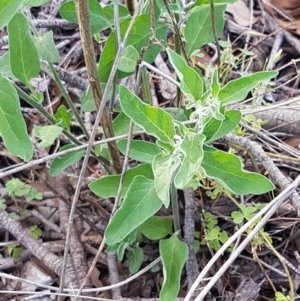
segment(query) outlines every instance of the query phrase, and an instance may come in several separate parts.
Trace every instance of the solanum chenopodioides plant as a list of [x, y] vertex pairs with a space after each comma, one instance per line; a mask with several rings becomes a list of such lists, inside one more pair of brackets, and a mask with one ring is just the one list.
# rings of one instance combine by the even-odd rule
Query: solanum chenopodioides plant
[[[167, 49], [168, 56], [180, 79], [180, 88], [185, 100], [185, 107], [192, 110], [188, 120], [195, 124], [189, 127], [177, 120], [163, 109], [146, 104], [128, 89], [124, 86], [120, 86], [119, 92], [122, 111], [149, 135], [156, 138], [156, 143], [133, 140], [130, 156], [142, 163], [136, 167], [128, 170], [125, 176], [122, 193], [123, 200], [119, 209], [106, 229], [105, 237], [108, 245], [114, 245], [118, 244], [155, 214], [163, 206], [168, 207], [170, 203], [170, 187], [175, 184], [176, 189], [183, 190], [191, 187], [195, 188], [201, 186], [199, 180], [205, 177], [213, 180], [226, 189], [236, 194], [261, 194], [271, 190], [275, 187], [268, 179], [259, 174], [242, 170], [241, 160], [236, 156], [214, 148], [210, 143], [234, 130], [241, 118], [240, 111], [229, 109], [227, 106], [245, 99], [248, 93], [259, 84], [269, 80], [276, 76], [276, 72], [261, 72], [239, 78], [228, 83], [222, 87], [219, 82], [217, 69], [215, 69], [209, 85], [205, 85], [203, 78], [178, 55], [174, 51]], [[176, 259], [177, 248], [182, 248], [184, 254], [187, 254], [186, 246], [173, 235], [170, 244], [173, 248], [168, 246], [168, 256], [163, 248], [168, 240], [160, 240], [160, 249], [164, 268], [172, 269], [179, 263], [178, 267], [183, 267], [183, 257], [181, 253]], [[90, 184], [91, 190], [103, 197], [116, 197], [120, 176], [107, 176]], [[174, 256], [174, 262], [167, 261], [169, 256]], [[119, 148], [124, 150], [124, 143], [119, 142]], [[172, 277], [167, 274], [163, 277]]]

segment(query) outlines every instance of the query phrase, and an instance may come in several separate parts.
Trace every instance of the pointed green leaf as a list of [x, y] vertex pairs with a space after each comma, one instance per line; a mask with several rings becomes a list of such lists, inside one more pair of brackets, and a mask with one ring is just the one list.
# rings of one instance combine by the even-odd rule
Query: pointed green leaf
[[[108, 175], [110, 176], [105, 176], [99, 179], [92, 182], [88, 185], [91, 191], [97, 195], [104, 198], [112, 197], [116, 197], [119, 185], [120, 179], [120, 175]], [[142, 175], [147, 178], [153, 179], [153, 174], [152, 169], [150, 164], [142, 164], [137, 166], [126, 171], [123, 186], [121, 197], [122, 196], [123, 198], [129, 186], [134, 178], [139, 175]]]
[[30, 86], [30, 80], [38, 75], [40, 70], [40, 63], [38, 53], [35, 46], [30, 33], [30, 27], [28, 22], [26, 18], [20, 13], [16, 13], [8, 25], [9, 39], [9, 45], [10, 59], [11, 69], [14, 75], [22, 82], [28, 86]]
[[146, 237], [151, 240], [157, 240], [161, 239], [170, 234], [172, 234], [172, 222], [170, 219], [159, 217], [161, 216], [152, 216], [139, 226], [138, 230]]
[[203, 144], [205, 140], [205, 136], [201, 134], [196, 134], [191, 132], [187, 132], [182, 142], [180, 147], [181, 151], [184, 155], [184, 157], [179, 170], [175, 177], [174, 183], [176, 188], [183, 190], [187, 188], [189, 183], [193, 178], [200, 170], [203, 157]]
[[218, 68], [215, 68], [215, 69], [212, 76], [211, 81], [211, 93], [213, 98], [216, 98], [218, 94], [220, 89], [220, 85], [218, 77], [219, 77], [218, 72]]
[[[89, 4], [90, 22], [92, 33], [95, 34], [106, 29], [110, 27], [110, 23], [109, 22], [106, 18], [103, 12], [103, 10], [100, 4], [95, 0], [89, 0]], [[78, 23], [75, 6], [74, 1], [71, 0], [66, 2], [61, 5], [59, 12], [61, 17], [69, 21], [74, 23]]]
[[121, 241], [129, 234], [138, 227], [146, 220], [157, 212], [161, 208], [162, 204], [156, 192], [154, 185], [154, 181], [141, 176], [136, 176], [129, 187], [126, 193], [120, 208], [117, 211], [106, 229], [105, 234], [106, 242], [109, 246], [115, 244]]
[[135, 72], [136, 68], [137, 61], [139, 57], [139, 54], [135, 48], [131, 44], [124, 49], [118, 68], [119, 70], [128, 73]]
[[245, 76], [235, 80], [229, 82], [219, 91], [218, 96], [223, 105], [233, 104], [234, 103], [245, 99], [247, 95], [250, 91], [261, 83], [266, 82], [277, 76], [278, 72], [276, 71], [262, 71], [251, 75]]
[[[200, 48], [204, 45], [213, 41], [214, 37], [212, 27], [211, 15], [210, 10], [210, 6], [201, 6], [195, 10], [190, 16], [187, 21], [185, 32], [186, 44], [186, 51], [189, 56], [196, 50]], [[224, 26], [224, 13], [226, 9], [226, 5], [215, 5], [215, 19], [217, 35], [218, 37], [222, 33]]]
[[20, 107], [19, 98], [15, 89], [13, 85], [5, 78], [0, 74], [0, 134], [8, 151], [12, 154], [20, 158], [25, 161], [29, 161], [32, 157], [33, 153], [33, 146], [27, 133], [26, 125], [21, 112]]
[[[80, 161], [82, 157], [83, 157], [85, 152], [84, 150], [81, 150], [76, 152], [70, 153], [54, 159], [51, 164], [50, 167], [49, 171], [51, 175], [51, 176], [55, 177], [57, 176], [68, 167], [73, 165]], [[61, 147], [60, 151], [62, 151], [73, 148], [77, 145], [69, 144], [62, 147]]]
[[230, 111], [226, 111], [224, 115], [225, 119], [221, 121], [211, 117], [210, 121], [206, 124], [203, 133], [206, 137], [206, 143], [214, 141], [224, 136], [234, 130], [235, 127], [237, 126], [241, 119], [241, 115], [240, 111], [236, 110], [228, 110]]
[[129, 251], [127, 256], [130, 262], [129, 270], [131, 275], [134, 274], [138, 272], [143, 262], [144, 254], [142, 248], [138, 247], [137, 247], [132, 250]]
[[181, 273], [188, 256], [188, 248], [186, 244], [178, 239], [175, 233], [171, 238], [164, 240], [160, 240], [159, 246], [160, 254], [162, 258], [163, 268], [163, 272], [164, 280], [162, 288], [160, 292], [160, 299], [163, 301], [174, 301], [179, 293], [180, 287], [180, 279]]
[[199, 74], [192, 68], [188, 66], [184, 59], [175, 52], [168, 48], [167, 51], [169, 59], [171, 63], [175, 69], [178, 76], [181, 82], [180, 86], [182, 91], [189, 100], [194, 102], [200, 99], [202, 95], [203, 91], [203, 81]]
[[[129, 156], [130, 158], [138, 161], [152, 164], [154, 158], [157, 154], [161, 153], [161, 150], [156, 144], [145, 141], [139, 140], [132, 140], [131, 143], [130, 151]], [[128, 139], [122, 139], [124, 140], [119, 140], [117, 143], [118, 148], [121, 152], [121, 153], [125, 155], [127, 144]]]
[[7, 25], [24, 1], [25, 0], [1, 0], [0, 3], [0, 30], [4, 28]]
[[204, 149], [204, 156], [202, 166], [205, 169], [207, 176], [213, 179], [221, 185], [232, 192], [239, 195], [248, 194], [254, 194], [256, 195], [268, 192], [274, 189], [272, 182], [265, 177], [259, 174], [242, 170], [242, 165], [240, 159], [236, 156], [232, 154], [229, 154], [211, 147], [206, 146]]
[[158, 139], [171, 145], [173, 145], [173, 139], [175, 134], [175, 130], [172, 117], [161, 109], [157, 107], [153, 107], [149, 105], [144, 103], [126, 87], [122, 85], [120, 88], [120, 100], [122, 109], [125, 114], [130, 118], [139, 126], [145, 130], [149, 135], [152, 135]]
[[54, 116], [57, 121], [59, 122], [61, 126], [69, 131], [70, 131], [70, 124], [72, 119], [72, 115], [71, 113], [67, 111], [66, 107], [63, 105], [61, 105], [58, 109]]
[[36, 126], [33, 131], [34, 135], [38, 138], [42, 140], [39, 144], [40, 147], [45, 148], [50, 146], [54, 143], [55, 139], [59, 137], [63, 130], [63, 128], [53, 125], [50, 125], [46, 126]]
[[167, 209], [170, 202], [170, 187], [173, 177], [173, 175], [180, 163], [180, 158], [170, 155], [159, 154], [154, 158], [152, 166], [154, 175], [155, 187], [158, 195]]
[[53, 38], [53, 33], [54, 32], [50, 31], [39, 37], [33, 37], [37, 50], [41, 58], [42, 59], [47, 61], [50, 63], [55, 63], [59, 62], [60, 57], [58, 52], [55, 46]]

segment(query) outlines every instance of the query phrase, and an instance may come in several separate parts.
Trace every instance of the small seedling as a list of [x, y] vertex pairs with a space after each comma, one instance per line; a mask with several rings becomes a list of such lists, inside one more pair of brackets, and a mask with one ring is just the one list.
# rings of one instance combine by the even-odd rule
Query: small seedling
[[255, 216], [257, 212], [263, 208], [263, 205], [259, 204], [255, 204], [251, 206], [246, 206], [243, 204], [241, 204], [240, 207], [241, 211], [233, 211], [231, 214], [232, 219], [233, 217], [233, 222], [236, 224], [240, 224], [245, 220], [249, 220]]
[[17, 178], [13, 178], [13, 179], [7, 182], [5, 190], [7, 194], [14, 198], [15, 197], [23, 197], [23, 195], [26, 199], [26, 202], [29, 202], [34, 199], [39, 200], [41, 200], [43, 197], [42, 193], [39, 193], [36, 189], [31, 187], [31, 186], [24, 183], [18, 179]]
[[22, 251], [22, 247], [18, 244], [13, 244], [9, 246], [8, 247], [8, 253], [11, 257], [16, 258], [18, 258], [20, 255]]
[[219, 226], [217, 226], [218, 222], [217, 217], [212, 214], [208, 212], [205, 212], [204, 215], [205, 222], [207, 229], [207, 235], [204, 237], [206, 238], [201, 241], [202, 246], [203, 245], [208, 243], [209, 247], [217, 251], [221, 248], [221, 244], [224, 244], [228, 239], [228, 235], [226, 231], [221, 230]]
[[33, 238], [38, 239], [42, 236], [42, 230], [36, 225], [31, 225], [29, 229]]

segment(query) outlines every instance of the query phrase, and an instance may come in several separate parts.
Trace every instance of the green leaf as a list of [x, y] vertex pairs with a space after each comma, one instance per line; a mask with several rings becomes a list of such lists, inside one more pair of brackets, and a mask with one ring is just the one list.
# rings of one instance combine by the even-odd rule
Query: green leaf
[[29, 229], [31, 232], [31, 234], [34, 239], [39, 239], [42, 235], [42, 230], [36, 225], [32, 225], [32, 227], [31, 225]]
[[[108, 5], [103, 8], [103, 13], [108, 21], [111, 25], [112, 28], [114, 25], [114, 6], [115, 5], [111, 4], [109, 5]], [[121, 23], [124, 19], [131, 18], [131, 17], [126, 6], [120, 4], [118, 5], [119, 11], [119, 17]]]
[[[154, 158], [157, 154], [161, 153], [161, 149], [155, 144], [150, 142], [139, 140], [132, 140], [131, 143], [130, 151], [129, 156], [130, 158], [138, 161], [152, 164]], [[117, 142], [117, 146], [121, 153], [125, 155], [127, 144], [128, 139], [124, 139]]]
[[38, 75], [40, 70], [40, 63], [38, 53], [30, 33], [30, 27], [28, 22], [25, 16], [20, 13], [16, 13], [8, 25], [9, 41], [9, 45], [10, 59], [11, 69], [13, 73], [18, 79], [29, 87], [30, 85], [30, 80]]
[[[186, 26], [185, 32], [186, 44], [186, 50], [189, 57], [195, 50], [200, 48], [204, 45], [213, 41], [214, 41], [214, 37], [212, 27], [210, 8], [210, 6], [199, 6], [190, 16], [187, 21]], [[224, 13], [226, 9], [226, 5], [215, 5], [215, 17], [217, 36], [218, 36], [222, 33], [224, 26], [225, 19], [224, 18]]]
[[[196, 0], [192, 7], [194, 7], [206, 5], [210, 5], [210, 0]], [[214, 0], [214, 4], [230, 4], [235, 2], [238, 0]]]
[[163, 108], [163, 110], [170, 114], [174, 119], [175, 120], [181, 122], [188, 121], [189, 119], [186, 115], [184, 110], [180, 108], [180, 109], [177, 107], [166, 107], [168, 108]]
[[220, 242], [224, 244], [226, 241], [227, 243], [228, 237], [228, 233], [225, 231], [221, 231], [219, 235], [219, 238], [218, 238]]
[[72, 119], [72, 115], [71, 113], [67, 111], [66, 107], [63, 105], [61, 105], [58, 109], [54, 116], [55, 118], [63, 128], [67, 129], [70, 133], [70, 124]]
[[117, 244], [113, 245], [107, 246], [105, 252], [108, 253], [117, 253], [118, 249], [120, 244]]
[[[118, 115], [113, 121], [113, 129], [115, 136], [126, 134], [129, 132], [130, 120], [130, 118], [126, 116], [123, 112], [122, 112], [118, 114]], [[134, 125], [134, 127], [133, 131], [137, 131], [142, 130], [136, 125]]]
[[145, 130], [149, 135], [152, 135], [158, 139], [171, 145], [174, 145], [173, 139], [175, 134], [175, 130], [172, 117], [161, 109], [157, 107], [153, 107], [149, 105], [144, 103], [126, 87], [122, 85], [120, 88], [120, 100], [122, 109], [125, 114], [130, 118], [139, 126]]
[[31, 188], [30, 186], [24, 183], [17, 178], [13, 178], [6, 183], [5, 192], [11, 196], [15, 196], [20, 197], [26, 194], [28, 194]]
[[55, 139], [59, 137], [63, 130], [63, 128], [53, 125], [50, 125], [46, 126], [36, 126], [33, 131], [34, 135], [38, 138], [42, 140], [39, 144], [40, 147], [45, 148], [50, 146], [54, 143]]
[[178, 294], [180, 289], [180, 278], [183, 267], [187, 259], [188, 255], [188, 248], [186, 244], [178, 239], [175, 233], [171, 238], [164, 240], [160, 240], [159, 245], [160, 254], [162, 258], [163, 268], [163, 273], [164, 279], [161, 291], [160, 292], [160, 299], [163, 301], [174, 301]]
[[173, 175], [180, 163], [180, 159], [178, 156], [159, 154], [154, 157], [152, 166], [154, 175], [155, 187], [158, 195], [167, 209], [170, 202], [170, 186], [173, 179]]
[[219, 236], [220, 230], [221, 229], [217, 226], [209, 230], [207, 235], [205, 237], [206, 240], [209, 241], [217, 240]]
[[257, 211], [257, 208], [252, 206], [245, 206], [243, 203], [242, 205], [241, 203], [240, 208], [242, 211], [246, 219], [249, 220], [255, 216]]
[[[92, 90], [89, 85], [88, 87], [84, 92], [81, 97], [81, 111], [84, 112], [91, 112], [96, 111], [96, 107], [92, 91]], [[104, 91], [106, 87], [106, 84], [104, 83], [100, 83], [101, 91]], [[109, 98], [113, 97], [113, 89], [111, 89], [108, 94], [108, 98]], [[117, 97], [115, 96], [119, 94], [119, 90], [117, 85], [115, 88], [115, 93], [114, 97]]]
[[128, 73], [135, 72], [136, 68], [137, 61], [139, 57], [139, 54], [135, 48], [131, 44], [124, 49], [118, 68], [119, 70]]
[[[150, 27], [151, 27], [150, 16], [148, 15], [139, 15], [136, 20], [127, 41], [127, 46], [133, 45], [139, 54], [142, 48], [148, 46], [149, 40], [152, 34]], [[116, 33], [112, 32], [107, 40], [100, 57], [99, 65], [98, 69], [99, 77], [101, 82], [107, 82], [110, 73], [116, 56], [116, 47], [115, 34]], [[158, 45], [153, 45], [146, 50], [144, 54], [144, 60], [149, 63], [152, 63], [162, 48]], [[157, 22], [156, 27], [156, 39], [166, 41], [166, 37], [168, 28], [164, 23]], [[123, 39], [130, 23], [131, 19], [127, 19], [120, 23], [120, 30], [121, 38]], [[133, 73], [123, 72], [118, 72], [118, 78], [120, 79], [128, 76]]]
[[154, 185], [154, 181], [141, 176], [136, 176], [133, 180], [126, 193], [120, 208], [117, 211], [106, 229], [105, 234], [106, 242], [109, 246], [115, 244], [121, 241], [129, 234], [138, 227], [145, 221], [152, 216], [161, 208], [162, 204], [156, 192]]
[[234, 103], [245, 99], [247, 95], [250, 91], [261, 83], [266, 82], [277, 76], [278, 72], [276, 71], [262, 71], [251, 75], [245, 76], [235, 80], [229, 82], [219, 91], [218, 96], [223, 105], [233, 104]]
[[192, 68], [188, 66], [184, 59], [172, 50], [168, 48], [167, 51], [169, 59], [176, 71], [176, 73], [179, 78], [181, 82], [180, 87], [182, 91], [185, 95], [190, 101], [194, 102], [200, 99], [202, 95], [203, 91], [203, 81], [199, 74]]
[[205, 146], [204, 151], [204, 157], [202, 162], [202, 166], [205, 170], [207, 176], [211, 178], [217, 182], [222, 186], [234, 193], [239, 195], [248, 194], [253, 194], [258, 195], [272, 190], [275, 188], [271, 181], [265, 177], [259, 174], [242, 170], [242, 165], [240, 160], [237, 156], [223, 152], [212, 147]]
[[225, 119], [223, 120], [218, 120], [212, 117], [209, 121], [205, 126], [203, 133], [206, 137], [206, 143], [214, 141], [224, 136], [234, 130], [235, 127], [237, 126], [241, 119], [241, 115], [240, 111], [236, 110], [228, 110], [230, 111], [226, 111], [224, 115]]
[[163, 218], [159, 216], [152, 216], [139, 226], [138, 230], [146, 237], [151, 240], [157, 240], [161, 239], [170, 234], [172, 234], [172, 221], [166, 218]]
[[33, 39], [38, 52], [41, 59], [48, 61], [50, 63], [55, 63], [59, 62], [60, 59], [59, 54], [55, 46], [53, 38], [53, 31], [49, 31], [43, 35], [38, 37], [34, 36]]
[[140, 268], [143, 262], [144, 254], [142, 248], [138, 247], [137, 247], [128, 252], [127, 256], [130, 262], [129, 270], [131, 275], [134, 274], [139, 271]]
[[29, 137], [27, 131], [26, 125], [21, 112], [20, 107], [19, 98], [15, 89], [13, 85], [5, 78], [0, 74], [0, 134], [8, 151], [12, 154], [20, 158], [25, 161], [29, 161], [32, 157], [33, 153], [33, 146]]
[[38, 7], [43, 5], [51, 1], [49, 0], [26, 0], [24, 4], [26, 8], [30, 9], [28, 8], [32, 7]]
[[244, 219], [244, 215], [240, 212], [236, 211], [233, 211], [231, 214], [232, 219], [233, 217], [233, 221], [235, 224], [239, 224], [242, 223]]
[[219, 77], [218, 72], [218, 68], [214, 68], [216, 69], [213, 72], [213, 74], [211, 80], [211, 94], [213, 98], [216, 98], [220, 89], [220, 85], [218, 77]]
[[14, 245], [9, 245], [8, 248], [8, 253], [11, 257], [16, 258], [18, 258], [20, 255], [22, 251], [22, 247], [17, 244], [12, 244]]
[[[109, 28], [111, 24], [109, 22], [106, 18], [103, 12], [103, 10], [100, 4], [95, 0], [89, 0], [89, 4], [90, 22], [92, 33], [95, 34], [105, 29]], [[59, 11], [61, 17], [69, 21], [74, 23], [78, 23], [75, 6], [74, 2], [72, 0], [62, 4]]]
[[7, 25], [24, 1], [25, 0], [1, 0], [0, 3], [0, 30], [4, 28]]
[[81, 97], [81, 111], [84, 112], [91, 112], [96, 111], [96, 107], [92, 92], [92, 90], [89, 85], [88, 87], [83, 93]]
[[137, 233], [138, 233], [137, 229], [133, 230], [127, 237], [126, 235], [126, 238], [122, 241], [128, 243], [128, 245], [133, 245], [136, 241], [137, 237]]
[[8, 51], [0, 57], [0, 73], [1, 73], [5, 76], [10, 78], [16, 81], [17, 81], [17, 79], [13, 74], [11, 70], [9, 54], [9, 51]]
[[[82, 157], [83, 157], [85, 152], [84, 150], [81, 150], [76, 152], [70, 153], [54, 159], [51, 164], [50, 167], [49, 171], [51, 175], [51, 176], [55, 177], [59, 175], [64, 170], [68, 167], [73, 165], [80, 161]], [[69, 144], [62, 147], [61, 147], [60, 151], [62, 151], [73, 148], [77, 145], [71, 144]]]
[[118, 260], [121, 261], [123, 260], [126, 249], [128, 246], [128, 244], [123, 242], [122, 241], [119, 245], [117, 252]]
[[175, 177], [174, 183], [176, 188], [181, 190], [185, 189], [189, 187], [189, 183], [193, 178], [196, 174], [196, 173], [200, 171], [203, 157], [203, 144], [205, 140], [205, 136], [201, 134], [196, 134], [191, 132], [187, 132], [180, 146], [180, 149], [184, 156], [178, 172]]
[[[99, 179], [92, 182], [88, 185], [91, 191], [97, 195], [104, 198], [112, 197], [116, 197], [119, 185], [120, 179], [120, 175], [108, 175], [110, 176], [105, 176]], [[149, 179], [153, 179], [153, 174], [152, 169], [150, 164], [142, 164], [137, 166], [126, 171], [123, 186], [121, 197], [122, 196], [123, 198], [127, 190], [132, 181], [136, 176], [141, 175]]]

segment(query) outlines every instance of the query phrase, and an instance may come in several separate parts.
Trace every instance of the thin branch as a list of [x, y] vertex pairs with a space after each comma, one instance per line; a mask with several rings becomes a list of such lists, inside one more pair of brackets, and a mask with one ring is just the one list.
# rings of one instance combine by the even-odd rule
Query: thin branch
[[[129, 25], [122, 44], [120, 45], [119, 46], [109, 78], [104, 92], [102, 102], [96, 116], [95, 124], [98, 124], [100, 120], [101, 114], [105, 106], [106, 100], [107, 100], [109, 96], [109, 92], [112, 86], [116, 72], [117, 72], [119, 63], [125, 46], [127, 42], [130, 33], [135, 22], [136, 18], [138, 14], [138, 8], [135, 12], [134, 16], [133, 16]], [[89, 277], [93, 270], [93, 266], [95, 266], [100, 255], [105, 245], [105, 240], [103, 240], [103, 241], [99, 247], [99, 248], [90, 268], [88, 273], [86, 279]], [[97, 130], [94, 126], [91, 136], [93, 139], [95, 135]], [[81, 286], [79, 293], [81, 292], [82, 288]]]
[[[89, 82], [93, 95], [95, 103], [97, 110], [100, 110], [102, 99], [102, 92], [100, 86], [100, 82], [97, 68], [92, 35], [90, 27], [89, 12], [88, 1], [82, 0], [76, 0], [75, 3], [76, 11], [78, 19], [81, 37], [87, 72]], [[112, 125], [111, 117], [108, 110], [106, 106], [104, 106], [101, 118], [101, 124], [106, 138], [110, 138], [114, 136]], [[115, 142], [108, 143], [109, 150], [112, 160], [112, 167], [116, 173], [120, 173], [122, 169], [120, 153], [119, 152]], [[98, 123], [95, 123], [95, 126], [98, 127]]]
[[184, 240], [187, 244], [189, 249], [188, 258], [186, 264], [186, 268], [188, 284], [189, 289], [195, 281], [197, 277], [199, 269], [198, 266], [195, 254], [194, 247], [195, 220], [194, 218], [195, 210], [195, 201], [193, 191], [190, 187], [189, 189], [184, 190], [185, 207], [184, 230]]

